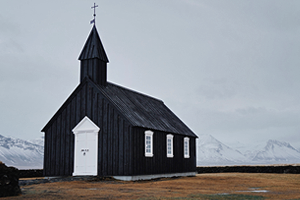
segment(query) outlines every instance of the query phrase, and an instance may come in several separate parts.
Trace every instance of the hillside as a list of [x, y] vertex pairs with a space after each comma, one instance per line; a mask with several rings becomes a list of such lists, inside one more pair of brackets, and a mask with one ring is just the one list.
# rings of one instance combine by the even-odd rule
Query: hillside
[[287, 164], [300, 163], [300, 151], [295, 148], [286, 142], [282, 142], [275, 140], [269, 140], [264, 147], [257, 147], [246, 151], [243, 153], [222, 143], [210, 135], [200, 135], [197, 144], [197, 166], [214, 166], [237, 165], [247, 165], [270, 164]]
[[12, 166], [16, 167], [20, 169], [42, 169], [43, 167], [43, 150], [44, 152], [43, 146], [29, 142], [29, 141], [14, 138], [1, 136], [0, 134], [0, 160], [8, 166]]

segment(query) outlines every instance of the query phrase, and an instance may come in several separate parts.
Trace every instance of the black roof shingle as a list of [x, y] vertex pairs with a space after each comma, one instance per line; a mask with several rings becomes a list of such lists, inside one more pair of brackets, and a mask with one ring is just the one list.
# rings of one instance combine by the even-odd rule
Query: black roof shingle
[[122, 87], [112, 83], [108, 83], [107, 87], [104, 87], [96, 85], [99, 90], [109, 99], [114, 103], [114, 104], [126, 118], [130, 121], [133, 126], [141, 127], [156, 130], [194, 137], [197, 137], [166, 105], [165, 105], [163, 101], [135, 91]]

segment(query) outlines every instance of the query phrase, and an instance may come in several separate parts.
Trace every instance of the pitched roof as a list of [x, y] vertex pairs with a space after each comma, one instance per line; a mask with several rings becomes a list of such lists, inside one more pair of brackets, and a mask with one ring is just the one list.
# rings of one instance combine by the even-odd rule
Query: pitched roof
[[111, 100], [124, 116], [130, 121], [133, 126], [141, 127], [156, 130], [194, 137], [198, 137], [167, 107], [161, 100], [139, 93], [117, 85], [110, 83], [108, 83], [107, 87], [104, 87], [96, 85], [107, 98]]
[[95, 25], [94, 25], [85, 44], [81, 53], [78, 59], [81, 60], [83, 60], [97, 58], [107, 63], [109, 62], [103, 46], [96, 28]]
[[95, 87], [96, 91], [101, 92], [119, 111], [131, 124], [132, 126], [141, 127], [149, 129], [162, 131], [177, 134], [184, 135], [192, 137], [197, 137], [167, 106], [160, 100], [138, 92], [122, 87], [112, 83], [108, 83], [106, 87], [99, 85], [95, 83], [87, 76], [77, 87], [59, 109], [49, 121], [42, 130], [44, 132], [62, 112], [64, 108], [68, 105], [75, 95], [83, 88], [85, 84], [91, 83]]

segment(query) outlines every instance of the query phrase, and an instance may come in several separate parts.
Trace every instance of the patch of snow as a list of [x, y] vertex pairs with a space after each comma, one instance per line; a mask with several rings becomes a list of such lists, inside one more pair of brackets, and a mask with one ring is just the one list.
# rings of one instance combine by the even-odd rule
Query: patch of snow
[[42, 146], [44, 146], [44, 136], [42, 136], [42, 137], [30, 140], [28, 140], [28, 142]]

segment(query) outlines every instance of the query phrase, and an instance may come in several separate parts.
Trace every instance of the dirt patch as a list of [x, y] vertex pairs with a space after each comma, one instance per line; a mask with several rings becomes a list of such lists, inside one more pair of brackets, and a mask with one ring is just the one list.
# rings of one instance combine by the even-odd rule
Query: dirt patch
[[236, 173], [221, 173], [219, 174], [200, 174], [195, 177], [185, 177], [173, 179], [163, 179], [151, 181], [146, 181], [128, 182], [112, 180], [97, 180], [61, 182], [48, 183], [26, 186], [21, 187], [23, 193], [21, 196], [4, 198], [2, 199], [80, 199], [141, 199], [145, 200], [158, 199], [243, 199], [300, 199], [300, 174], [258, 174]]

